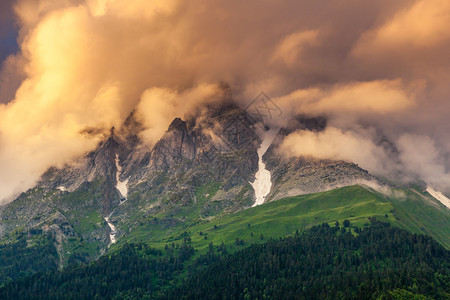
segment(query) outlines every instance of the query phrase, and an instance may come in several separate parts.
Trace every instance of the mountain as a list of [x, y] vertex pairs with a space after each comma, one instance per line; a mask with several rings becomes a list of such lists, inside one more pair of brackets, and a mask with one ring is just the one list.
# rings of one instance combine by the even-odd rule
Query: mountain
[[[183, 240], [186, 232], [207, 232], [216, 223], [218, 236], [197, 235], [198, 247], [206, 248], [211, 238], [218, 243], [222, 241], [233, 243], [237, 233], [257, 229], [259, 234], [274, 238], [287, 235], [299, 228], [347, 219], [362, 226], [371, 216], [386, 217], [386, 221], [414, 232], [429, 234], [449, 248], [449, 211], [422, 189], [384, 182], [351, 162], [297, 158], [287, 158], [278, 153], [276, 145], [281, 137], [296, 129], [319, 131], [326, 127], [326, 118], [298, 116], [294, 127], [275, 130], [274, 142], [270, 145], [265, 136], [256, 134], [262, 130], [261, 122], [226, 98], [221, 105], [203, 107], [198, 113], [183, 119], [175, 118], [159, 141], [149, 146], [142, 137], [143, 127], [135, 113], [131, 114], [120, 129], [112, 128], [95, 150], [61, 168], [52, 167], [44, 173], [35, 187], [23, 193], [17, 199], [1, 208], [0, 216], [0, 238], [5, 245], [26, 241], [31, 247], [39, 241], [45, 240], [55, 247], [57, 261], [60, 268], [70, 263], [88, 262], [96, 259], [107, 251], [115, 251], [127, 242], [148, 242], [159, 246]], [[262, 177], [270, 192], [260, 199], [270, 204], [251, 208], [256, 203], [255, 182], [261, 168], [266, 168], [271, 177]], [[356, 185], [363, 185], [356, 193], [335, 188]], [[390, 192], [384, 194], [371, 189], [382, 185]], [[325, 191], [329, 194], [319, 196], [309, 196], [310, 194]], [[263, 154], [260, 150], [263, 142], [269, 148]], [[250, 215], [259, 211], [265, 212], [257, 217]], [[303, 204], [303, 197], [313, 197]], [[225, 231], [234, 232], [225, 238]], [[299, 204], [299, 208], [294, 209], [290, 206]], [[293, 203], [283, 207], [287, 200]], [[252, 223], [252, 229], [243, 225]], [[284, 211], [286, 215], [278, 214], [277, 211]], [[274, 208], [273, 214], [267, 208]], [[233, 224], [241, 224], [237, 229]], [[256, 236], [252, 241], [259, 242]]]

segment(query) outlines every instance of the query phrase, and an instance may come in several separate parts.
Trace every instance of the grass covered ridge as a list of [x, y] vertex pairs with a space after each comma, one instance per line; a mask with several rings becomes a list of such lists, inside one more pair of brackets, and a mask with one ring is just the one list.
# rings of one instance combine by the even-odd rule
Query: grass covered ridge
[[[232, 251], [242, 248], [249, 244], [260, 243], [269, 238], [276, 238], [293, 234], [298, 230], [302, 231], [307, 228], [324, 223], [333, 224], [337, 221], [341, 223], [345, 220], [350, 220], [354, 227], [363, 227], [369, 224], [369, 218], [375, 218], [414, 233], [423, 233], [431, 236], [448, 248], [450, 247], [450, 212], [425, 201], [424, 196], [411, 191], [404, 191], [405, 197], [401, 199], [386, 196], [367, 188], [360, 186], [350, 186], [319, 193], [290, 197], [245, 210], [232, 215], [223, 215], [212, 218], [204, 219], [199, 218], [189, 223], [181, 221], [180, 218], [166, 219], [160, 219], [153, 217], [143, 220], [140, 225], [120, 240], [112, 249], [118, 249], [124, 242], [145, 242], [156, 248], [162, 248], [167, 244], [180, 243], [189, 236], [195, 249], [206, 249], [211, 242], [217, 245], [223, 243], [232, 247]], [[244, 241], [238, 244], [235, 239]]]

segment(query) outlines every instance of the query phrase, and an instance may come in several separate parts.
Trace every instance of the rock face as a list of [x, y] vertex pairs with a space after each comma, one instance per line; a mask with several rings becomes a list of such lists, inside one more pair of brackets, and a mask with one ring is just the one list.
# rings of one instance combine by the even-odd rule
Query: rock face
[[360, 168], [355, 164], [341, 161], [321, 160], [298, 158], [288, 160], [271, 153], [265, 157], [269, 161], [267, 168], [272, 169], [273, 187], [270, 193], [267, 197], [268, 201], [274, 201], [285, 197], [312, 193], [329, 190], [334, 188], [364, 183], [368, 181], [377, 181], [377, 179], [364, 170]]
[[[0, 237], [6, 237], [15, 230], [29, 230], [33, 228], [43, 228], [56, 236], [62, 264], [74, 258], [89, 260], [104, 252], [111, 242], [110, 227], [114, 226], [117, 230], [113, 236], [118, 239], [131, 231], [140, 221], [157, 215], [160, 219], [172, 222], [189, 222], [223, 213], [233, 212], [253, 206], [255, 199], [254, 191], [250, 183], [254, 181], [258, 166], [257, 150], [262, 140], [255, 134], [255, 123], [245, 111], [228, 101], [221, 105], [206, 107], [202, 112], [185, 120], [178, 118], [174, 119], [161, 139], [153, 146], [145, 145], [138, 136], [143, 129], [132, 113], [119, 131], [113, 129], [94, 151], [61, 169], [51, 168], [43, 175], [36, 187], [22, 194], [0, 212]], [[276, 200], [289, 195], [314, 192], [327, 189], [334, 186], [350, 184], [359, 179], [370, 180], [374, 178], [352, 163], [308, 160], [303, 158], [289, 159], [280, 157], [272, 146], [263, 157], [267, 168], [272, 174], [272, 187], [266, 201]], [[322, 130], [327, 125], [324, 118], [297, 118], [291, 128], [281, 130], [280, 135], [296, 128], [311, 130]], [[122, 183], [120, 192], [117, 187], [118, 183]]]
[[304, 194], [308, 194], [328, 190], [333, 188], [370, 182], [377, 182], [378, 180], [367, 172], [354, 163], [341, 161], [323, 160], [301, 157], [287, 158], [278, 153], [277, 146], [283, 138], [295, 130], [323, 131], [327, 125], [327, 120], [322, 117], [315, 117], [299, 116], [289, 122], [288, 126], [279, 131], [278, 136], [263, 157], [266, 162], [266, 168], [271, 171], [272, 179], [272, 188], [270, 193], [266, 197], [267, 201], [274, 201], [285, 197]]
[[[179, 118], [174, 119], [164, 136], [157, 142], [151, 150], [144, 147], [137, 147], [129, 154], [130, 160], [124, 161], [122, 166], [124, 177], [128, 179], [129, 196], [128, 200], [112, 211], [111, 220], [131, 226], [128, 216], [137, 210], [145, 216], [165, 213], [169, 216], [175, 214], [179, 210], [195, 210], [199, 217], [207, 217], [225, 211], [234, 211], [251, 206], [253, 194], [248, 182], [252, 180], [257, 168], [257, 157], [256, 150], [258, 143], [258, 138], [251, 128], [253, 124], [243, 111], [234, 105], [225, 105], [209, 109], [206, 114], [184, 121]], [[236, 118], [242, 118], [246, 123], [239, 124], [237, 129], [239, 144], [236, 140], [236, 131], [221, 131], [230, 125]], [[199, 195], [199, 190], [208, 188], [208, 196]], [[239, 143], [243, 140], [248, 142], [244, 147]], [[180, 219], [186, 218], [181, 212]], [[246, 132], [246, 136], [239, 132]], [[245, 131], [244, 126], [249, 127]]]

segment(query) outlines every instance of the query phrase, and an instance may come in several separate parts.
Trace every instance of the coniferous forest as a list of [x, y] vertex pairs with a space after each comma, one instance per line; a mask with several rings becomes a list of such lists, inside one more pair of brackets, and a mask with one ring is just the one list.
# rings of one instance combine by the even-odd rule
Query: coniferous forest
[[370, 227], [363, 229], [356, 238], [345, 228], [331, 227], [326, 224], [311, 229], [303, 234], [247, 248], [234, 255], [222, 258], [215, 263], [196, 272], [178, 288], [167, 293], [169, 299], [379, 299], [396, 299], [398, 295], [422, 296], [434, 299], [450, 299], [450, 253], [430, 238], [422, 235], [417, 235], [377, 222]]
[[347, 221], [342, 227], [324, 224], [286, 238], [270, 240], [264, 244], [254, 245], [230, 255], [224, 245], [210, 245], [206, 254], [198, 256], [187, 240], [181, 245], [172, 245], [163, 250], [154, 249], [142, 244], [127, 244], [119, 251], [88, 265], [72, 265], [63, 270], [37, 274], [11, 282], [0, 289], [0, 299], [406, 299], [450, 299], [450, 252], [429, 237], [410, 233], [384, 223], [374, 222], [368, 227], [350, 229], [351, 225]]
[[[58, 255], [51, 236], [46, 234], [42, 235], [34, 235], [33, 245], [30, 245], [25, 234], [22, 234], [17, 237], [17, 242], [15, 243], [0, 245], [0, 286], [4, 283], [24, 277], [35, 273], [36, 272], [44, 272], [58, 268]], [[29, 234], [32, 235], [33, 231]]]

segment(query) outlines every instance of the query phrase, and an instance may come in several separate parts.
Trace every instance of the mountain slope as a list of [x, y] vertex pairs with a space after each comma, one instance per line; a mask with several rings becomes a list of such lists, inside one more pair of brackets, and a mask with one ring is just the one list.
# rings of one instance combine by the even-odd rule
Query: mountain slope
[[[51, 236], [59, 258], [59, 268], [75, 262], [89, 262], [129, 241], [140, 241], [161, 248], [170, 243], [183, 241], [187, 233], [197, 248], [205, 250], [210, 242], [234, 244], [237, 238], [245, 244], [260, 242], [269, 237], [278, 237], [292, 234], [295, 229], [349, 219], [359, 225], [366, 223], [368, 217], [378, 217], [413, 232], [429, 234], [446, 246], [450, 246], [448, 223], [450, 213], [426, 193], [399, 185], [390, 184], [384, 187], [389, 197], [364, 188], [332, 189], [357, 184], [381, 185], [381, 181], [353, 163], [309, 158], [286, 158], [276, 151], [276, 145], [271, 146], [262, 158], [272, 177], [271, 190], [266, 199], [271, 202], [260, 207], [249, 209], [255, 202], [255, 193], [251, 185], [258, 170], [258, 150], [261, 140], [255, 132], [261, 131], [261, 127], [254, 119], [227, 99], [222, 105], [202, 108], [198, 113], [185, 119], [175, 118], [156, 145], [148, 145], [141, 137], [145, 130], [133, 112], [121, 128], [111, 130], [93, 151], [61, 168], [50, 168], [42, 177], [38, 184], [1, 209], [0, 216], [0, 238], [3, 245], [18, 242], [16, 233], [26, 235], [35, 232]], [[327, 124], [322, 118], [298, 117], [298, 129], [321, 131]], [[280, 135], [287, 134], [287, 129], [280, 129]], [[288, 196], [296, 196], [300, 194], [306, 195], [282, 200]], [[307, 194], [329, 190], [323, 194]], [[276, 214], [276, 210], [285, 212]]]
[[[111, 243], [131, 231], [145, 219], [155, 217], [187, 224], [225, 213], [233, 213], [252, 206], [255, 200], [254, 192], [250, 183], [254, 181], [258, 166], [257, 149], [261, 141], [255, 132], [258, 125], [247, 113], [228, 100], [221, 105], [203, 108], [197, 115], [189, 117], [185, 121], [175, 118], [159, 141], [151, 147], [141, 140], [140, 135], [145, 129], [133, 113], [119, 130], [112, 129], [95, 150], [62, 168], [50, 168], [42, 177], [37, 186], [22, 194], [14, 201], [4, 207], [0, 215], [0, 237], [10, 241], [9, 234], [15, 231], [27, 231], [33, 229], [41, 229], [56, 236], [55, 241], [63, 266], [73, 257], [86, 261], [94, 259], [106, 251]], [[356, 178], [367, 180], [375, 179], [354, 164], [342, 162], [306, 160], [284, 160], [277, 154], [272, 153], [270, 158], [277, 162], [270, 165], [274, 178], [270, 199], [278, 199], [294, 191], [289, 186], [292, 182], [307, 183], [310, 192], [326, 189], [330, 184], [347, 185]], [[312, 122], [305, 118], [301, 126], [313, 130], [321, 130], [324, 122]]]
[[[154, 247], [163, 248], [165, 244], [182, 243], [186, 237], [190, 238], [193, 246], [197, 249], [207, 249], [210, 243], [219, 244], [224, 243], [233, 249], [239, 249], [250, 244], [263, 242], [269, 238], [277, 238], [288, 235], [294, 234], [297, 230], [301, 230], [324, 223], [334, 224], [337, 220], [342, 224], [344, 220], [350, 220], [355, 226], [362, 227], [370, 223], [370, 219], [376, 218], [384, 222], [388, 222], [397, 227], [403, 228], [415, 233], [428, 234], [450, 249], [450, 211], [431, 198], [424, 200], [411, 191], [408, 199], [385, 196], [368, 187], [356, 186], [351, 186], [319, 193], [285, 198], [233, 214], [222, 215], [212, 219], [199, 221], [188, 224], [169, 219], [152, 217], [144, 220], [131, 232], [123, 237], [112, 249], [116, 249], [125, 243], [147, 242]], [[421, 210], [414, 217], [410, 216], [412, 210]], [[243, 240], [244, 245], [235, 245], [236, 239]], [[404, 190], [406, 196], [409, 190]]]
[[141, 244], [127, 244], [116, 253], [102, 258], [88, 266], [70, 266], [62, 271], [55, 271], [45, 274], [39, 274], [11, 283], [0, 289], [0, 298], [5, 299], [89, 299], [237, 299], [363, 299], [395, 299], [399, 296], [406, 296], [410, 299], [447, 299], [450, 292], [450, 252], [428, 237], [409, 233], [380, 222], [374, 222], [369, 226], [359, 231], [357, 236], [353, 235], [348, 231], [352, 224], [348, 223], [341, 227], [326, 225], [316, 226], [300, 234], [284, 239], [271, 240], [261, 245], [254, 245], [231, 255], [227, 255], [227, 247], [210, 244], [205, 254], [194, 260], [190, 258], [194, 251], [188, 240], [179, 247], [169, 247], [164, 250], [153, 249]]
[[[251, 205], [252, 191], [249, 182], [256, 172], [257, 160], [256, 147], [257, 137], [250, 128], [252, 124], [244, 112], [233, 105], [226, 105], [208, 111], [208, 118], [197, 124], [192, 120], [188, 123], [178, 119], [174, 120], [165, 134], [153, 148], [146, 147], [137, 136], [138, 132], [130, 131], [130, 127], [138, 127], [137, 122], [130, 120], [120, 132], [112, 130], [108, 138], [99, 144], [98, 148], [84, 157], [60, 169], [52, 168], [45, 173], [36, 187], [19, 196], [16, 200], [4, 207], [1, 213], [0, 234], [8, 239], [8, 234], [14, 231], [25, 231], [35, 228], [41, 228], [57, 235], [58, 250], [65, 264], [75, 250], [90, 258], [94, 258], [106, 250], [111, 241], [111, 229], [105, 218], [117, 224], [119, 236], [134, 226], [137, 219], [146, 215], [178, 210], [190, 210], [193, 217], [215, 214], [222, 211], [235, 211]], [[230, 126], [236, 119], [240, 119], [239, 126], [233, 126], [236, 131], [245, 133], [239, 140], [248, 140], [244, 147], [230, 138], [227, 145], [216, 145], [207, 130], [220, 131], [222, 127]], [[212, 185], [216, 187], [208, 199], [197, 199], [192, 192], [195, 188], [203, 185]], [[117, 188], [119, 183], [124, 183], [121, 191]], [[122, 195], [124, 185], [128, 193]]]
[[253, 246], [227, 257], [220, 259], [205, 268], [194, 269], [188, 279], [178, 288], [169, 292], [167, 299], [380, 299], [388, 299], [397, 294], [409, 295], [408, 299], [425, 299], [447, 299], [450, 295], [450, 253], [428, 237], [412, 235], [405, 231], [390, 227], [381, 223], [377, 223], [364, 229], [355, 237], [344, 228], [332, 227], [325, 224], [311, 229], [300, 235], [279, 241], [273, 240], [266, 244]]

